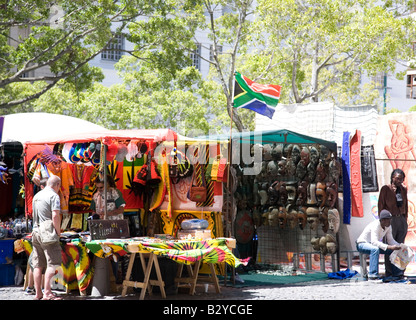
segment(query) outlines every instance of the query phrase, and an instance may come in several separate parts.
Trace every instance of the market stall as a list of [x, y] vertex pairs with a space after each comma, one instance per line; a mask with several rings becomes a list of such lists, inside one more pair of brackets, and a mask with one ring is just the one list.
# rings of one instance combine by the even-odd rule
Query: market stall
[[[232, 166], [230, 171], [233, 183], [231, 190], [233, 194], [232, 200], [229, 204], [232, 214], [233, 229], [240, 257], [254, 257], [253, 262], [266, 265], [281, 265], [294, 264], [294, 255], [300, 264], [305, 265], [305, 258], [316, 254], [320, 260], [319, 270], [325, 262], [325, 256], [329, 255], [332, 263], [333, 255], [337, 253], [339, 247], [338, 242], [339, 219], [338, 204], [338, 189], [342, 165], [337, 157], [337, 147], [336, 143], [286, 130], [270, 130], [255, 132], [236, 132], [232, 134]], [[221, 136], [216, 139], [227, 138]]]
[[[82, 265], [94, 264], [97, 258], [110, 258], [116, 260], [126, 255], [133, 255], [129, 265], [131, 271], [135, 253], [148, 253], [151, 257], [144, 269], [145, 272], [154, 267], [158, 270], [157, 259], [152, 256], [155, 252], [141, 242], [139, 251], [128, 250], [126, 239], [141, 236], [153, 237], [162, 234], [174, 240], [163, 240], [165, 245], [180, 237], [187, 241], [196, 242], [222, 236], [222, 186], [224, 170], [219, 174], [217, 169], [213, 178], [212, 160], [216, 160], [220, 145], [212, 146], [206, 142], [178, 141], [176, 133], [167, 129], [154, 130], [109, 130], [84, 134], [58, 135], [51, 139], [25, 142], [25, 149], [24, 165], [27, 170], [25, 177], [25, 187], [26, 215], [29, 219], [32, 214], [31, 202], [34, 194], [38, 191], [42, 178], [57, 174], [61, 179], [62, 185], [59, 193], [63, 218], [61, 229], [70, 233], [91, 237], [85, 241], [74, 239], [62, 245], [78, 246], [83, 245], [95, 255], [87, 258], [94, 260]], [[104, 222], [108, 220], [104, 211], [104, 220], [89, 220], [93, 212], [90, 205], [94, 189], [94, 177], [101, 177], [112, 180], [125, 202], [124, 213], [135, 212], [141, 227], [140, 234], [121, 234], [114, 236], [118, 228], [110, 227]], [[196, 218], [207, 221], [206, 232], [197, 233], [190, 231], [181, 234], [182, 221]], [[125, 238], [121, 246], [105, 245], [99, 254], [93, 250], [94, 234], [103, 243], [111, 242], [112, 238]], [[204, 182], [205, 193], [203, 198], [192, 198], [192, 187], [200, 182], [200, 177]], [[217, 252], [222, 249], [219, 241], [209, 245]], [[215, 264], [231, 263], [232, 259], [216, 259]], [[97, 224], [102, 226], [101, 230], [91, 232]], [[208, 266], [212, 277], [213, 264], [211, 260]], [[69, 250], [63, 248], [63, 261], [68, 260], [64, 253]], [[92, 282], [90, 278], [85, 280], [87, 286]], [[201, 261], [205, 263], [205, 259], [195, 261], [198, 266]], [[169, 258], [182, 263], [169, 254]], [[102, 256], [102, 251], [111, 253]], [[105, 239], [110, 232], [113, 236]], [[105, 189], [112, 186], [105, 184]], [[82, 273], [89, 273], [86, 268]], [[66, 281], [65, 286], [70, 286]]]
[[[34, 140], [49, 139], [52, 133], [56, 135], [60, 135], [69, 134], [73, 132], [84, 133], [95, 131], [103, 131], [107, 129], [88, 121], [65, 115], [36, 112], [29, 112], [4, 115], [0, 116], [0, 233], [0, 242], [5, 243], [11, 243], [16, 239], [31, 231], [31, 226], [30, 221], [25, 221], [24, 183], [23, 148], [24, 143], [29, 140]], [[21, 264], [25, 265], [27, 259], [25, 253], [19, 254], [14, 253], [8, 257], [8, 262], [0, 265], [3, 269], [0, 273], [0, 285], [5, 284], [20, 284], [22, 271]], [[13, 250], [12, 243], [10, 249]]]

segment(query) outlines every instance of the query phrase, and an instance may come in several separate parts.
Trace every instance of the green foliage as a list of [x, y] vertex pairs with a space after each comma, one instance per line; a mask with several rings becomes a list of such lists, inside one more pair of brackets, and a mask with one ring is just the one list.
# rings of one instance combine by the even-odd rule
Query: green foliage
[[261, 30], [256, 40], [264, 49], [257, 51], [245, 59], [250, 62], [258, 58], [258, 62], [248, 68], [250, 73], [263, 79], [283, 86], [281, 101], [285, 103], [297, 103], [330, 99], [345, 101], [345, 94], [350, 96], [349, 103], [360, 100], [360, 76], [365, 73], [372, 76], [379, 72], [394, 73], [397, 60], [408, 61], [412, 55], [410, 43], [415, 36], [415, 22], [411, 17], [397, 17], [409, 9], [407, 1], [395, 1], [394, 5], [387, 2], [382, 6], [380, 1], [344, 0], [259, 0], [258, 5], [258, 18], [253, 26], [257, 30]]
[[[333, 101], [341, 105], [358, 104], [383, 104], [383, 99], [373, 83], [362, 85], [360, 80], [362, 73], [371, 76], [381, 72], [394, 74], [397, 60], [408, 61], [412, 56], [410, 43], [415, 37], [415, 21], [404, 14], [411, 8], [411, 1], [405, 0], [388, 1], [362, 0], [258, 0], [256, 8], [253, 0], [123, 0], [82, 1], [78, 0], [40, 1], [9, 0], [4, 10], [0, 10], [0, 103], [3, 112], [40, 111], [69, 114], [110, 128], [171, 128], [186, 136], [197, 131], [202, 133], [229, 131], [232, 106], [233, 70], [238, 71], [257, 82], [282, 85], [281, 103], [298, 103], [323, 100]], [[134, 47], [116, 66], [123, 83], [107, 87], [98, 83], [103, 77], [100, 70], [88, 65], [88, 61], [102, 50], [111, 40], [113, 33], [124, 33]], [[199, 43], [204, 50], [215, 49], [211, 58], [209, 75], [205, 80], [191, 65], [190, 55]], [[247, 110], [235, 110], [233, 129], [254, 129], [255, 112]], [[31, 32], [27, 38], [11, 39], [9, 31], [18, 26], [30, 28]], [[47, 77], [21, 78], [23, 74], [42, 67], [48, 69], [51, 75]], [[55, 13], [57, 8], [65, 12], [61, 17]], [[207, 37], [199, 37], [201, 29]], [[47, 20], [51, 24], [39, 24]]]

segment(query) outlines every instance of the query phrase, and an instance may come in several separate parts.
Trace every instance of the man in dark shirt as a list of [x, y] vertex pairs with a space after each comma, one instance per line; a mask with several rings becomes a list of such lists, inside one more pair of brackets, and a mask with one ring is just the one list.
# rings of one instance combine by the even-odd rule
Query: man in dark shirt
[[[404, 243], [407, 234], [408, 226], [407, 220], [408, 212], [407, 190], [403, 183], [405, 176], [404, 172], [400, 169], [394, 169], [391, 175], [391, 181], [389, 185], [384, 185], [380, 190], [378, 202], [378, 210], [379, 214], [383, 209], [385, 209], [392, 213], [391, 225], [393, 238], [400, 243]], [[391, 262], [386, 260], [385, 262], [386, 268], [386, 274], [387, 276], [391, 275]]]

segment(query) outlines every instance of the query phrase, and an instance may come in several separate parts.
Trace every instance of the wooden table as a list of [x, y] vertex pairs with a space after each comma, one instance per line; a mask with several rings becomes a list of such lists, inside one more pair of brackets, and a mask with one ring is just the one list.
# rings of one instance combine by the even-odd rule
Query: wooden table
[[[126, 295], [128, 287], [141, 288], [141, 291], [139, 299], [143, 301], [147, 289], [150, 296], [152, 293], [152, 286], [159, 286], [161, 292], [162, 298], [166, 298], [166, 295], [158, 261], [157, 257], [154, 253], [150, 252], [146, 252], [138, 249], [137, 245], [132, 244], [128, 246], [128, 250], [131, 254], [125, 280], [123, 281], [122, 298]], [[135, 260], [136, 254], [139, 254], [144, 274], [144, 278], [143, 282], [134, 281], [130, 281], [130, 277]], [[150, 277], [151, 272], [153, 265], [157, 276], [157, 280], [151, 280]], [[146, 264], [146, 257], [149, 260]]]
[[222, 292], [221, 291], [215, 269], [214, 264], [210, 263], [206, 263], [208, 264], [210, 270], [210, 274], [207, 276], [202, 276], [199, 274], [199, 270], [203, 261], [199, 261], [194, 264], [193, 270], [190, 265], [186, 265], [189, 277], [182, 277], [183, 268], [184, 266], [183, 264], [179, 264], [179, 266], [175, 280], [179, 287], [182, 284], [190, 285], [189, 295], [194, 295], [196, 286], [198, 281], [202, 283], [213, 283], [217, 294]]
[[[161, 292], [162, 298], [166, 298], [166, 294], [164, 288], [164, 282], [162, 278], [159, 265], [156, 254], [148, 250], [151, 249], [143, 249], [142, 242], [131, 242], [127, 244], [126, 250], [131, 253], [130, 259], [125, 279], [123, 282], [122, 296], [125, 297], [128, 287], [141, 288], [140, 300], [144, 300], [146, 289], [151, 296], [152, 293], [152, 286], [159, 286]], [[213, 283], [217, 294], [221, 292], [221, 291], [214, 265], [216, 263], [205, 262], [209, 267], [210, 272], [208, 276], [202, 276], [199, 274], [199, 270], [203, 261], [202, 258], [193, 263], [193, 267], [189, 264], [179, 263], [175, 281], [179, 285], [185, 284], [190, 286], [189, 294], [194, 296], [196, 286], [198, 282], [207, 283]], [[139, 254], [144, 274], [144, 278], [143, 282], [131, 281], [130, 278], [136, 255]], [[235, 239], [226, 239], [226, 246], [230, 249], [235, 248], [236, 244]], [[156, 280], [150, 280], [150, 274], [153, 266], [156, 272], [157, 278]], [[187, 277], [182, 276], [184, 264], [186, 266], [188, 273]], [[146, 257], [149, 261], [146, 263]]]

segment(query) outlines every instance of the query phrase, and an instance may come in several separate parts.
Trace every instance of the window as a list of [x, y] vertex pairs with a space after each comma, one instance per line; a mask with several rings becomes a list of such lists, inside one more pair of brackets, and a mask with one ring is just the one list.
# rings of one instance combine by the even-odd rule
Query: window
[[190, 54], [190, 57], [192, 61], [192, 65], [198, 70], [200, 70], [201, 64], [201, 57], [200, 59], [201, 51], [201, 44], [197, 44], [196, 47], [195, 51]]
[[416, 99], [416, 74], [408, 74], [407, 77], [406, 97], [408, 99]]
[[[209, 57], [210, 61], [214, 61], [214, 58], [213, 45], [210, 45], [210, 55]], [[222, 53], [222, 46], [217, 46], [217, 53], [218, 55]]]
[[104, 60], [119, 61], [122, 55], [122, 51], [124, 48], [124, 39], [123, 35], [115, 35], [114, 39], [112, 41], [101, 54], [101, 58]]
[[375, 83], [375, 87], [378, 89], [384, 89], [385, 85], [384, 84], [384, 77], [387, 76], [384, 72], [381, 72], [379, 73], [371, 79]]

